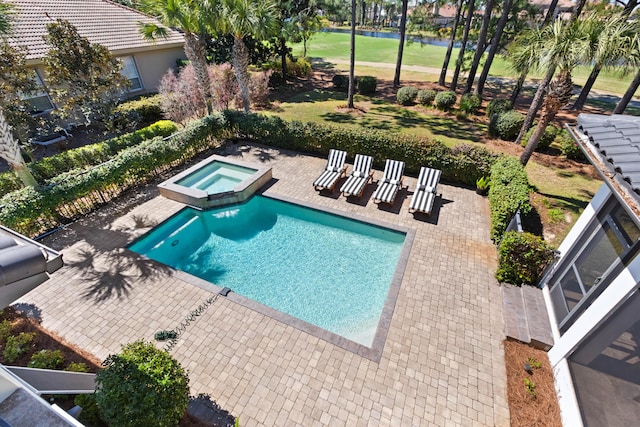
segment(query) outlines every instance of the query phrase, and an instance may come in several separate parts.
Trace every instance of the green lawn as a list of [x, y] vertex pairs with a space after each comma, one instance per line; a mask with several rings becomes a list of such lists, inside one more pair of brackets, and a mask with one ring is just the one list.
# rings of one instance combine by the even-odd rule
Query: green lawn
[[[344, 34], [324, 32], [316, 34], [307, 44], [308, 51], [307, 56], [314, 58], [323, 58], [328, 61], [334, 60], [349, 61], [350, 39], [349, 34]], [[360, 61], [395, 64], [397, 55], [398, 45], [398, 40], [360, 36], [356, 36], [356, 61]], [[446, 50], [445, 46], [423, 45], [412, 43], [405, 46], [403, 57], [403, 65], [414, 65], [439, 69], [441, 68]], [[595, 90], [621, 94], [626, 90], [633, 75], [621, 76], [616, 72], [605, 70], [600, 75], [594, 86]], [[491, 75], [497, 77], [518, 77], [516, 73], [510, 68], [510, 63], [502, 57], [496, 57], [491, 68]], [[574, 72], [574, 82], [579, 85], [583, 84], [590, 72], [590, 67], [580, 66]], [[449, 69], [453, 71], [459, 49], [454, 49]], [[293, 45], [294, 54], [302, 55], [302, 44]], [[528, 78], [541, 78], [541, 73], [532, 72]], [[403, 70], [403, 78], [409, 78]], [[635, 94], [640, 96], [640, 90]]]

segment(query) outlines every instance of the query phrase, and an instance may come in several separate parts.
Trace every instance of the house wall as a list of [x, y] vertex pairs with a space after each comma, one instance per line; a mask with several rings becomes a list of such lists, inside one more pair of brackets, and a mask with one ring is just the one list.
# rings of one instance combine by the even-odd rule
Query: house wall
[[[134, 58], [135, 62], [143, 84], [143, 90], [135, 93], [136, 94], [140, 93], [155, 92], [164, 74], [170, 69], [176, 70], [176, 61], [179, 59], [186, 59], [186, 55], [181, 47], [175, 48], [136, 52], [131, 54]], [[120, 56], [127, 56], [125, 55], [117, 55]]]

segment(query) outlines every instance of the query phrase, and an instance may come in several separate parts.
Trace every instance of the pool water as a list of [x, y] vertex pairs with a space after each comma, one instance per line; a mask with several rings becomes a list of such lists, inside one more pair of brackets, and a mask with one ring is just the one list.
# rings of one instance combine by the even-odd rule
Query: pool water
[[219, 161], [213, 161], [195, 172], [177, 181], [176, 184], [191, 188], [196, 188], [205, 191], [210, 194], [220, 193], [229, 191], [233, 191], [235, 186], [249, 177], [254, 174], [256, 170]]
[[245, 204], [203, 211], [185, 208], [131, 245], [130, 249], [145, 256], [196, 276], [275, 309], [366, 346], [371, 346], [405, 239], [405, 233], [380, 227], [321, 211], [262, 196], [254, 196]]

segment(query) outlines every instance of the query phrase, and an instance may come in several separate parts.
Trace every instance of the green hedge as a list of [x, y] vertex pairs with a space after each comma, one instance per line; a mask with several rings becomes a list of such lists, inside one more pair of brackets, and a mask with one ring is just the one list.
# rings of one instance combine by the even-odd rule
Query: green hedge
[[[130, 147], [157, 136], [167, 137], [179, 130], [173, 122], [166, 120], [162, 120], [142, 129], [101, 142], [65, 151], [29, 164], [29, 168], [38, 182], [43, 183], [59, 174], [75, 169], [79, 169], [99, 164], [108, 160], [125, 148]], [[0, 195], [19, 189], [23, 186], [12, 171], [0, 174]]]
[[341, 127], [315, 123], [304, 123], [296, 121], [286, 121], [277, 116], [270, 116], [255, 114], [246, 114], [236, 111], [225, 111], [225, 115], [229, 123], [240, 136], [252, 139], [271, 146], [319, 155], [326, 156], [331, 148], [342, 149], [352, 156], [358, 153], [373, 155], [376, 168], [383, 168], [385, 160], [389, 158], [405, 161], [407, 173], [417, 175], [422, 165], [441, 169], [445, 180], [473, 186], [478, 178], [489, 174], [490, 168], [498, 156], [483, 148], [467, 145], [450, 149], [441, 142], [424, 138], [420, 138], [379, 130]]
[[499, 266], [496, 272], [496, 279], [501, 282], [504, 282], [516, 285], [535, 285], [538, 281], [546, 266], [553, 260], [554, 252], [553, 248], [549, 245], [540, 237], [527, 232], [521, 233], [512, 231], [505, 233], [500, 245], [498, 253], [499, 257]]
[[494, 163], [491, 169], [490, 179], [491, 185], [489, 191], [489, 199], [491, 210], [491, 237], [494, 243], [499, 243], [511, 219], [520, 208], [521, 214], [525, 215], [532, 211], [529, 195], [531, 189], [525, 169], [515, 157], [503, 157]]

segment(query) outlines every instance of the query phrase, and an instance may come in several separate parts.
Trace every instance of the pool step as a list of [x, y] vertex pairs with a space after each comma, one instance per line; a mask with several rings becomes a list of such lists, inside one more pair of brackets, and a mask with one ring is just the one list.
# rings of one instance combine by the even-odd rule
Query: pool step
[[544, 350], [548, 350], [552, 347], [554, 342], [548, 315], [544, 299], [542, 290], [538, 288], [530, 286], [525, 286], [519, 287], [506, 284], [502, 284], [501, 289], [503, 304], [503, 312], [505, 324], [505, 333], [507, 337], [523, 342]]

